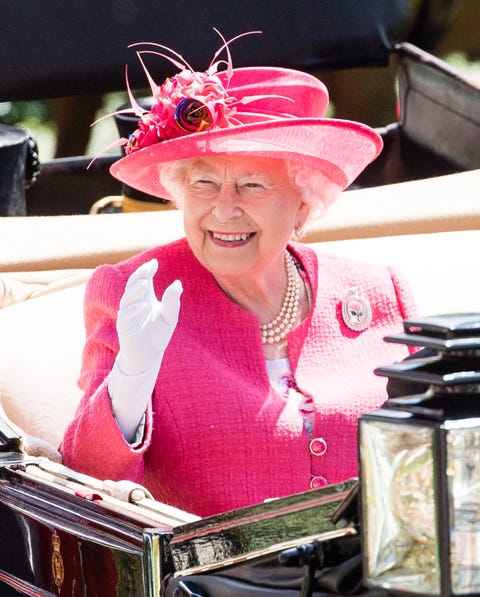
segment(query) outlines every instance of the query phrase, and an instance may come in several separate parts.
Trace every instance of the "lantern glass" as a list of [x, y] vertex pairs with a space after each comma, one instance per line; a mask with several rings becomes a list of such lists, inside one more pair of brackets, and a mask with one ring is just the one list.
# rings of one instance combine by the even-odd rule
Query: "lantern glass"
[[[451, 577], [452, 593], [457, 594], [480, 593], [480, 422], [477, 418], [467, 421], [463, 420], [455, 425], [450, 424], [446, 434], [447, 452], [447, 476], [449, 492], [450, 546]], [[465, 428], [459, 428], [459, 424], [469, 426]]]
[[367, 584], [393, 590], [416, 592], [426, 594], [440, 594], [440, 580], [438, 528], [436, 523], [435, 494], [436, 489], [433, 452], [434, 446], [433, 427], [414, 425], [400, 419], [392, 422], [368, 417], [360, 419], [360, 450], [363, 529]]

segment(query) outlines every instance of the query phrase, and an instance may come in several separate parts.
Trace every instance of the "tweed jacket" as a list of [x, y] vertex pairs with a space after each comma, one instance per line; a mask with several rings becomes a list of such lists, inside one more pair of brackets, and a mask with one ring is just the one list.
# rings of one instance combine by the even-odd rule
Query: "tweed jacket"
[[[357, 474], [357, 419], [360, 414], [380, 406], [386, 398], [386, 381], [372, 373], [375, 367], [405, 358], [409, 351], [402, 345], [384, 342], [384, 335], [401, 331], [403, 319], [413, 316], [413, 301], [404, 278], [395, 270], [319, 253], [304, 245], [293, 243], [288, 247], [304, 267], [312, 289], [311, 314], [287, 336], [292, 372], [299, 389], [312, 395], [316, 409], [312, 437], [307, 434], [297, 407], [272, 390], [266, 370], [257, 318], [237, 305], [221, 291], [212, 275], [196, 260], [185, 239], [153, 249], [120, 264], [97, 268], [88, 284], [85, 297], [86, 341], [79, 384], [85, 393], [60, 445], [66, 466], [100, 478], [136, 480], [149, 488], [157, 499], [196, 514], [206, 516], [350, 478]], [[166, 351], [147, 414], [144, 440], [136, 446], [125, 442], [113, 417], [107, 388], [108, 378], [119, 346], [115, 325], [119, 302], [129, 275], [142, 263], [156, 257], [160, 266], [153, 283], [158, 297], [177, 277], [183, 284], [179, 322]], [[342, 301], [347, 290], [362, 285], [372, 307], [373, 320], [365, 331], [352, 331], [342, 318]]]

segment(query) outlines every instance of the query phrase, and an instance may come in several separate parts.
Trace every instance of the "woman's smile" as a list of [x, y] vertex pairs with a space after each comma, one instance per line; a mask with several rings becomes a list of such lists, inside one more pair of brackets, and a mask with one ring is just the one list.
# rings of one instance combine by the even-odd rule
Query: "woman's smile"
[[256, 233], [252, 233], [244, 232], [240, 233], [209, 231], [209, 236], [214, 244], [223, 247], [228, 247], [232, 248], [239, 247], [247, 245]]

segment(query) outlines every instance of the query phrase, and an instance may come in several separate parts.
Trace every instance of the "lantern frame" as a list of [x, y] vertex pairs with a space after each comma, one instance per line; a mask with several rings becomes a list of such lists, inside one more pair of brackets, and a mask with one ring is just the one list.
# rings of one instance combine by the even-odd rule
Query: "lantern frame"
[[[387, 337], [386, 340], [436, 350], [436, 355], [424, 357], [421, 351], [405, 361], [377, 369], [376, 374], [411, 383], [428, 384], [427, 392], [390, 398], [381, 408], [361, 416], [359, 422], [360, 513], [361, 520], [364, 585], [394, 593], [417, 595], [461, 595], [480, 593], [480, 489], [477, 501], [472, 502], [473, 511], [457, 508], [458, 496], [469, 495], [468, 470], [480, 482], [480, 455], [464, 450], [461, 440], [477, 438], [480, 446], [480, 327], [480, 314], [460, 314], [405, 321], [403, 334]], [[461, 534], [457, 523], [460, 511], [474, 517], [478, 506], [478, 531], [470, 533], [472, 547], [466, 560], [469, 564], [463, 564]], [[398, 512], [400, 499], [405, 501], [411, 520]], [[475, 518], [472, 523], [467, 520], [467, 535], [477, 522]], [[425, 545], [430, 541], [430, 550], [420, 547], [423, 540]], [[433, 571], [424, 565], [433, 561]]]

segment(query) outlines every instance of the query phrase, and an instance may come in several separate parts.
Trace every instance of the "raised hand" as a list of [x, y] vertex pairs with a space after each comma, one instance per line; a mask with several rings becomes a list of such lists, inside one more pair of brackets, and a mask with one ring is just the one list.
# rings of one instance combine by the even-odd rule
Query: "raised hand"
[[129, 442], [134, 441], [142, 418], [153, 391], [160, 368], [164, 352], [170, 341], [178, 321], [180, 306], [180, 296], [183, 290], [181, 282], [177, 279], [166, 289], [160, 302], [156, 297], [153, 284], [153, 278], [158, 268], [158, 263], [155, 259], [141, 265], [128, 279], [123, 296], [120, 301], [116, 324], [120, 348], [110, 375], [108, 386], [113, 412], [125, 439]]
[[138, 375], [153, 367], [159, 368], [164, 351], [170, 340], [177, 324], [180, 307], [180, 296], [183, 290], [180, 280], [176, 280], [166, 289], [160, 302], [156, 297], [153, 284], [153, 278], [158, 268], [158, 261], [154, 259], [141, 265], [130, 277], [127, 282], [124, 293], [120, 301], [117, 319], [117, 331], [120, 345], [119, 364], [121, 371], [128, 375]]

